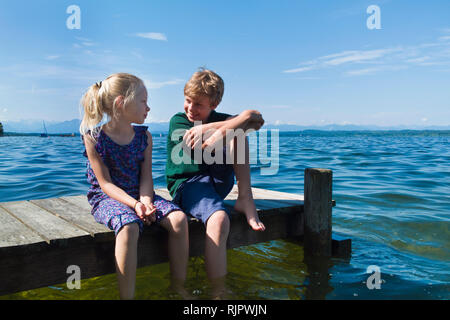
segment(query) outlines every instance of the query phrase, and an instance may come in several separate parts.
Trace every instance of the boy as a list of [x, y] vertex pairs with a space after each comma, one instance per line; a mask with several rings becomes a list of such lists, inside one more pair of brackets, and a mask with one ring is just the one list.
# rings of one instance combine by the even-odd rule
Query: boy
[[[206, 227], [205, 250], [205, 263], [207, 276], [214, 284], [214, 280], [224, 278], [227, 272], [226, 251], [226, 244], [229, 231], [230, 223], [223, 201], [234, 185], [234, 175], [236, 175], [238, 190], [238, 197], [234, 206], [237, 211], [244, 213], [251, 228], [256, 231], [264, 231], [265, 227], [258, 217], [251, 190], [248, 142], [246, 138], [242, 139], [234, 138], [230, 141], [229, 149], [234, 153], [233, 164], [221, 163], [206, 164], [203, 157], [198, 161], [194, 161], [194, 153], [199, 150], [206, 150], [226, 141], [227, 130], [233, 130], [240, 129], [241, 134], [250, 129], [259, 130], [264, 121], [260, 113], [254, 110], [247, 110], [234, 117], [224, 113], [219, 113], [215, 110], [221, 101], [224, 91], [224, 84], [220, 76], [209, 70], [199, 69], [186, 84], [184, 90], [185, 99], [184, 104], [184, 113], [177, 113], [170, 121], [167, 149], [166, 178], [169, 190], [175, 202], [187, 213], [202, 221]], [[189, 162], [179, 160], [184, 149], [178, 147], [181, 142], [189, 151]], [[239, 149], [245, 149], [245, 161], [236, 161]], [[239, 143], [244, 143], [244, 148], [240, 148]], [[208, 133], [212, 135], [204, 139]]]

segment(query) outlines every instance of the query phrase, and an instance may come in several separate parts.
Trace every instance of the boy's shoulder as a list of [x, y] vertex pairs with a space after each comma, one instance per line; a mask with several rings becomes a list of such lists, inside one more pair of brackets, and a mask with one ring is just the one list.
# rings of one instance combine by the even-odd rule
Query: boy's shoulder
[[210, 114], [207, 121], [208, 123], [215, 122], [224, 121], [231, 117], [231, 115], [226, 113], [216, 112], [218, 111], [213, 110]]
[[181, 125], [189, 125], [190, 123], [190, 122], [184, 112], [179, 112], [172, 116], [169, 122], [170, 128]]

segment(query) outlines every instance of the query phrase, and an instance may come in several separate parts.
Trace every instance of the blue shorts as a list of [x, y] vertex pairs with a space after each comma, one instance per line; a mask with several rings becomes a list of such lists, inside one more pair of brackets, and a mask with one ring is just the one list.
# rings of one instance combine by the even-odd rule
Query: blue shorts
[[232, 165], [220, 165], [214, 164], [208, 166], [208, 170], [201, 174], [193, 177], [181, 184], [177, 190], [173, 202], [177, 204], [186, 213], [200, 220], [205, 224], [210, 216], [217, 211], [222, 210], [228, 213], [225, 208], [223, 201], [232, 189], [234, 184], [234, 171]]

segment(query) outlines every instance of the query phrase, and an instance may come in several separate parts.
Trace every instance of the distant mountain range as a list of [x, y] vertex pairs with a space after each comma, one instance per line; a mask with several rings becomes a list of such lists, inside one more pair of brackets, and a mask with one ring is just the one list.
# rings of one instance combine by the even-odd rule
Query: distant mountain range
[[[369, 130], [373, 131], [388, 130], [450, 130], [450, 125], [444, 126], [391, 126], [359, 125], [345, 124], [347, 125], [332, 124], [320, 126], [310, 126], [283, 124], [267, 124], [262, 128], [267, 129], [277, 129], [281, 131], [296, 131], [311, 130], [334, 131], [364, 131]], [[44, 132], [43, 122], [36, 120], [25, 120], [21, 121], [2, 121], [4, 132], [17, 133], [40, 133]], [[78, 119], [72, 119], [74, 120], [59, 122], [46, 122], [45, 124], [49, 134], [70, 134], [79, 132], [79, 126], [81, 121]], [[160, 133], [168, 132], [169, 122], [160, 122], [158, 123], [146, 123], [146, 124], [151, 132]]]

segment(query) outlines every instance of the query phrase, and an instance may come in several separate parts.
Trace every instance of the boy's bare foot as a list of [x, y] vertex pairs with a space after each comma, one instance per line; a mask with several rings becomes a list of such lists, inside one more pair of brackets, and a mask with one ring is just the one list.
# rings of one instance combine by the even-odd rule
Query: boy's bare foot
[[238, 197], [233, 208], [237, 211], [245, 214], [248, 223], [253, 230], [258, 231], [262, 231], [266, 230], [264, 225], [259, 219], [254, 201], [255, 200], [251, 197]]
[[184, 286], [184, 281], [179, 280], [172, 278], [170, 288], [182, 298], [182, 299], [187, 300], [192, 300], [196, 298], [188, 292]]

